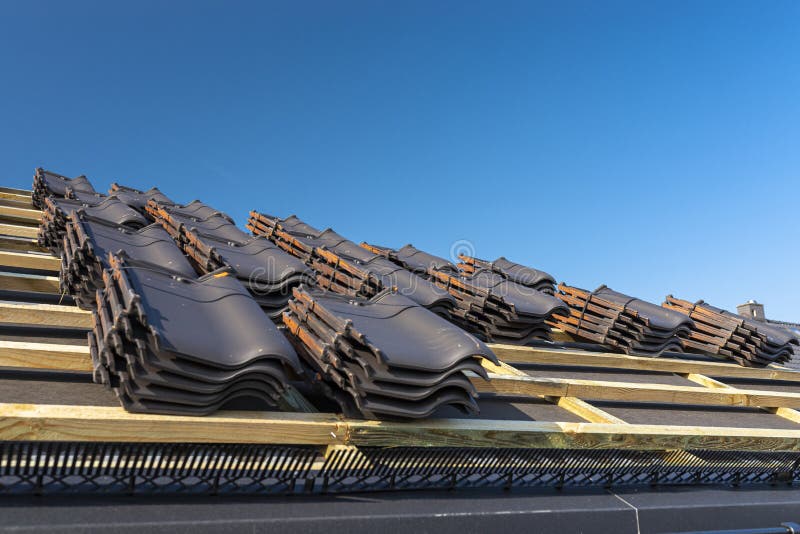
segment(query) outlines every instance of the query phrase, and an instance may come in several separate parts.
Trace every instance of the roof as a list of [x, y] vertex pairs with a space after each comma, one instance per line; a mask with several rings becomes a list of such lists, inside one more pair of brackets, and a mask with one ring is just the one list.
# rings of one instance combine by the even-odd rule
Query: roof
[[[748, 480], [761, 480], [777, 466], [795, 465], [799, 440], [799, 373], [772, 363], [757, 369], [718, 361], [708, 354], [663, 353], [659, 358], [613, 352], [548, 326], [542, 333], [552, 339], [499, 344], [480, 341], [465, 320], [479, 319], [502, 330], [518, 328], [528, 309], [493, 292], [496, 286], [472, 284], [475, 273], [460, 272], [454, 263], [414, 274], [429, 283], [438, 272], [454, 305], [433, 311], [409, 298], [395, 306], [398, 314], [369, 311], [386, 299], [403, 300], [355, 256], [358, 248], [398, 265], [406, 257], [372, 252], [328, 231], [313, 235], [294, 218], [295, 231], [272, 226], [274, 237], [258, 236], [314, 271], [314, 278], [349, 287], [351, 280], [378, 291], [374, 296], [339, 296], [300, 286], [285, 299], [290, 312], [310, 335], [304, 338], [271, 321], [233, 266], [200, 265], [216, 257], [207, 241], [217, 229], [230, 227], [225, 216], [211, 210], [204, 219], [185, 212], [181, 221], [169, 213], [186, 207], [162, 205], [162, 227], [198, 272], [192, 278], [151, 263], [140, 263], [123, 252], [110, 253], [96, 318], [58, 301], [60, 260], [42, 252], [29, 240], [24, 252], [0, 251], [4, 300], [0, 304], [9, 337], [0, 341], [0, 363], [16, 370], [0, 413], [11, 425], [1, 432], [12, 446], [50, 440], [88, 443], [113, 437], [125, 447], [152, 441], [151, 457], [175, 467], [168, 458], [225, 454], [238, 467], [249, 453], [298, 460], [276, 479], [266, 470], [257, 470], [258, 482], [275, 489], [305, 479], [304, 491], [352, 491], [352, 480], [362, 480], [369, 488], [426, 487], [445, 480], [447, 487], [479, 484], [487, 477], [513, 485], [562, 480], [576, 463], [586, 468], [570, 480], [583, 485], [611, 479], [620, 484], [661, 481], [695, 483], [727, 476], [732, 465]], [[616, 335], [673, 337], [672, 324], [658, 320], [665, 311], [602, 291], [586, 292], [582, 319]], [[421, 402], [409, 407], [396, 401], [406, 419], [397, 422], [384, 400], [374, 403], [369, 395], [415, 401], [432, 398], [452, 386], [468, 393], [482, 413], [462, 415], [457, 408], [472, 403], [449, 396], [432, 412]], [[291, 343], [301, 365], [291, 373], [290, 357], [253, 358], [253, 333], [277, 332]], [[411, 362], [442, 372], [460, 364], [463, 355], [473, 367], [465, 373], [427, 377], [433, 389], [417, 381], [414, 390], [395, 387], [401, 379], [422, 377]], [[262, 393], [284, 387], [282, 394], [263, 399], [267, 406], [234, 394], [251, 390], [256, 381]], [[13, 232], [35, 234], [42, 213], [28, 209], [27, 224], [16, 225]], [[81, 338], [91, 326], [107, 342], [104, 357], [97, 341], [90, 348]], [[165, 402], [187, 414], [226, 410], [203, 417], [159, 415]], [[352, 416], [336, 403], [343, 393], [363, 403]], [[92, 371], [109, 371], [109, 389], [87, 382]], [[85, 382], [54, 387], [52, 370]], [[143, 413], [129, 414], [119, 407], [118, 396]], [[58, 451], [46, 447], [35, 453], [46, 459]], [[407, 322], [403, 313], [428, 318]], [[259, 347], [273, 344], [274, 337], [258, 341]], [[170, 448], [173, 443], [191, 444], [178, 451]], [[275, 326], [249, 327], [248, 320]], [[281, 362], [284, 379], [271, 364]], [[21, 203], [25, 193], [9, 192]], [[608, 470], [611, 465], [626, 466], [618, 472]], [[170, 476], [185, 477], [180, 468]]]

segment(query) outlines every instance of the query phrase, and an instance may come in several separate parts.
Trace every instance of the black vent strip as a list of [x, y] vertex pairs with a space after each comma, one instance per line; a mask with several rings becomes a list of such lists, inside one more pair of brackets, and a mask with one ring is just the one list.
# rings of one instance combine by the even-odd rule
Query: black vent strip
[[336, 447], [324, 458], [318, 448], [305, 446], [39, 442], [0, 442], [0, 492], [5, 493], [243, 493], [306, 493], [497, 486], [603, 486], [607, 487], [647, 484], [723, 484], [728, 485], [800, 482], [800, 453], [690, 450], [686, 451], [652, 451], [552, 449], [485, 449], [405, 447], [391, 448]]

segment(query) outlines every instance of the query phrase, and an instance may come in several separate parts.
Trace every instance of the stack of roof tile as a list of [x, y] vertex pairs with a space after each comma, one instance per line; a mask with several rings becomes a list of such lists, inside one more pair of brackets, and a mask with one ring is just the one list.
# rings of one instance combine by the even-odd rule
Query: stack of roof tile
[[452, 294], [458, 303], [453, 315], [464, 328], [488, 341], [513, 344], [526, 344], [536, 340], [550, 340], [550, 329], [547, 323], [556, 314], [567, 312], [567, 307], [558, 299], [548, 294], [517, 284], [494, 272], [487, 270], [478, 270], [469, 275], [457, 275], [449, 272], [431, 269], [429, 275], [432, 281]]
[[82, 175], [72, 179], [67, 177], [41, 168], [36, 168], [33, 181], [32, 200], [33, 205], [38, 209], [44, 209], [44, 200], [49, 197], [62, 198], [90, 197], [97, 193], [92, 185], [85, 176]]
[[97, 311], [93, 313], [94, 330], [88, 335], [96, 380], [113, 390], [128, 411], [190, 415], [203, 415], [213, 412], [233, 399], [246, 397], [269, 406], [275, 406], [287, 384], [286, 368], [302, 373], [296, 353], [286, 339], [261, 310], [238, 280], [224, 272], [211, 274], [194, 279], [167, 270], [162, 266], [132, 261], [122, 254], [109, 257], [110, 269], [104, 272], [104, 290], [97, 292]]
[[154, 187], [147, 191], [142, 191], [121, 185], [117, 183], [113, 183], [109, 191], [109, 195], [116, 198], [144, 214], [148, 201], [153, 200], [162, 205], [172, 205], [176, 204], [158, 189]]
[[559, 292], [557, 296], [569, 306], [569, 314], [556, 314], [550, 324], [579, 337], [631, 354], [659, 355], [668, 351], [683, 351], [680, 337], [688, 334], [693, 326], [692, 320], [684, 314], [619, 293], [603, 286], [591, 292], [561, 283], [558, 286]]
[[386, 417], [417, 418], [426, 417], [443, 405], [453, 405], [471, 413], [477, 412], [476, 391], [464, 372], [469, 371], [486, 379], [487, 375], [481, 364], [483, 357], [497, 363], [496, 357], [483, 343], [405, 297], [389, 291], [382, 292], [371, 299], [353, 299], [326, 291], [302, 287], [295, 290], [289, 311], [283, 314], [283, 319], [301, 356], [314, 371], [316, 378], [341, 405], [346, 414], [358, 413], [371, 418]]
[[240, 243], [247, 241], [250, 237], [247, 233], [239, 229], [230, 216], [198, 200], [193, 201], [185, 205], [173, 205], [161, 204], [156, 200], [150, 199], [144, 209], [150, 217], [157, 221], [177, 240], [182, 240], [182, 227], [222, 240]]
[[462, 254], [458, 258], [462, 261], [457, 266], [467, 275], [471, 275], [481, 270], [487, 270], [499, 274], [511, 282], [543, 292], [551, 295], [555, 293], [555, 278], [545, 272], [509, 261], [505, 257], [500, 257], [493, 261], [484, 260]]
[[341, 256], [322, 247], [317, 247], [309, 262], [316, 274], [317, 287], [347, 296], [370, 299], [385, 289], [380, 276], [372, 273], [369, 269], [361, 267], [359, 263], [348, 258]]
[[93, 219], [103, 221], [112, 225], [125, 227], [131, 229], [138, 229], [147, 225], [148, 221], [142, 214], [116, 198], [103, 196], [102, 201], [95, 203], [88, 203], [82, 200], [66, 199], [58, 199], [50, 196], [44, 199], [44, 208], [38, 232], [38, 240], [40, 245], [50, 250], [55, 254], [60, 254], [63, 244], [67, 222], [74, 211], [80, 210]]
[[361, 243], [362, 247], [374, 253], [385, 257], [405, 269], [427, 278], [428, 278], [431, 270], [440, 272], [451, 273], [456, 275], [460, 274], [458, 267], [447, 259], [430, 254], [419, 249], [410, 244], [405, 245], [399, 249], [394, 249], [377, 245], [365, 243]]
[[149, 200], [154, 199], [164, 204], [172, 204], [171, 200], [155, 188], [145, 192], [114, 183], [108, 195], [99, 194], [83, 175], [73, 179], [51, 172], [37, 169], [34, 177], [33, 194], [33, 204], [43, 210], [43, 216], [39, 231], [39, 240], [40, 244], [58, 254], [61, 249], [66, 223], [73, 211], [77, 209], [85, 209], [94, 219], [101, 219], [116, 225], [121, 225], [131, 228], [140, 228], [149, 224], [144, 208]]
[[691, 330], [682, 337], [683, 346], [689, 351], [720, 355], [730, 359], [744, 366], [761, 366], [773, 363], [781, 363], [790, 360], [795, 353], [800, 353], [800, 341], [788, 331], [732, 313], [710, 305], [701, 300], [695, 303], [675, 298], [669, 294], [662, 306], [666, 308], [686, 315], [692, 319], [694, 324]]
[[63, 292], [73, 296], [78, 306], [84, 309], [94, 309], [96, 304], [96, 290], [104, 288], [103, 271], [109, 268], [108, 259], [109, 253], [117, 253], [122, 250], [130, 258], [150, 264], [160, 266], [166, 270], [191, 278], [196, 276], [196, 272], [169, 235], [160, 225], [154, 224], [135, 230], [111, 224], [103, 220], [91, 218], [82, 208], [72, 213], [71, 219], [67, 222], [61, 261], [60, 285]]
[[[242, 257], [233, 262], [234, 248], [241, 245], [240, 256], [255, 255], [269, 248], [293, 260], [264, 239], [256, 240], [235, 227], [231, 218], [198, 201], [179, 207], [155, 188], [145, 192], [115, 184], [108, 197], [95, 192], [83, 179], [72, 180], [38, 170], [35, 185], [37, 200], [45, 209], [39, 232], [41, 243], [60, 253], [63, 246], [61, 280], [62, 288], [72, 294], [81, 307], [93, 310], [94, 327], [88, 337], [97, 380], [114, 390], [126, 410], [160, 413], [200, 415], [210, 413], [234, 399], [242, 397], [259, 400], [261, 406], [275, 406], [287, 386], [287, 369], [303, 373], [296, 352], [236, 277], [230, 275], [232, 262], [242, 273]], [[199, 278], [189, 258], [180, 249], [175, 240], [191, 236], [195, 261], [211, 272]], [[160, 224], [148, 224], [152, 205]], [[283, 307], [290, 296], [284, 288]], [[257, 260], [252, 260], [248, 268], [252, 271]], [[255, 281], [264, 281], [252, 273]]]
[[339, 246], [344, 247], [353, 254], [359, 254], [355, 249], [359, 247], [330, 228], [323, 230], [319, 230], [309, 225], [293, 215], [284, 219], [251, 211], [247, 226], [255, 235], [260, 235], [268, 238], [285, 251], [297, 257], [308, 264], [312, 261], [315, 248], [320, 247], [336, 251]]
[[319, 287], [340, 294], [353, 297], [370, 298], [387, 289], [392, 289], [438, 315], [448, 317], [455, 304], [455, 299], [432, 283], [343, 237], [330, 229], [321, 231], [303, 222], [295, 216], [282, 219], [252, 211], [247, 227], [256, 234], [266, 237], [284, 250], [306, 263], [316, 272], [316, 282]]
[[[556, 313], [567, 313], [567, 307], [558, 299], [535, 288], [519, 284], [506, 275], [477, 265], [472, 261], [468, 273], [463, 273], [457, 266], [446, 259], [427, 253], [409, 245], [396, 250], [380, 246], [362, 243], [362, 247], [386, 258], [407, 270], [425, 277], [455, 298], [457, 307], [452, 311], [452, 319], [463, 328], [487, 341], [515, 344], [526, 344], [536, 340], [548, 340], [550, 329], [547, 323]], [[508, 273], [517, 274], [512, 265], [502, 264]]]
[[302, 284], [314, 283], [314, 272], [301, 261], [283, 251], [264, 237], [253, 237], [238, 229], [227, 215], [197, 201], [184, 206], [165, 205], [151, 199], [147, 206], [147, 212], [164, 227], [202, 272], [210, 272], [226, 267], [244, 284], [265, 312], [272, 318], [278, 320], [292, 294], [292, 289]]

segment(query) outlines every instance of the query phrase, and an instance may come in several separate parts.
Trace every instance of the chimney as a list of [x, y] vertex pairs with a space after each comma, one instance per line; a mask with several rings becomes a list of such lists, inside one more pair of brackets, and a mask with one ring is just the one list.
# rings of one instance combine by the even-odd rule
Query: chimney
[[766, 322], [764, 310], [764, 305], [756, 302], [757, 301], [751, 299], [746, 303], [737, 306], [737, 313], [740, 315], [751, 318], [758, 321]]

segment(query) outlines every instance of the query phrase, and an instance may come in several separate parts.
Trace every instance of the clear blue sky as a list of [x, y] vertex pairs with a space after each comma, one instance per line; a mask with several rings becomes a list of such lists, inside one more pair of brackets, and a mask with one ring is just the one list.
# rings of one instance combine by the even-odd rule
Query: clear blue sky
[[617, 290], [659, 302], [668, 293], [730, 308], [752, 297], [765, 303], [768, 317], [800, 322], [800, 198], [800, 2], [713, 2], [324, 2], [0, 2], [0, 183], [28, 188], [36, 165], [71, 175], [84, 173], [104, 190], [113, 180], [145, 189], [155, 184], [179, 202], [201, 197], [243, 222], [250, 208], [284, 216], [295, 213], [316, 226], [331, 226], [350, 238], [397, 246], [407, 243], [447, 256], [452, 242], [469, 239], [480, 258], [507, 257], [548, 271], [565, 282], [591, 289], [603, 282]]

